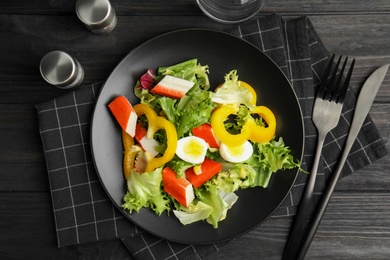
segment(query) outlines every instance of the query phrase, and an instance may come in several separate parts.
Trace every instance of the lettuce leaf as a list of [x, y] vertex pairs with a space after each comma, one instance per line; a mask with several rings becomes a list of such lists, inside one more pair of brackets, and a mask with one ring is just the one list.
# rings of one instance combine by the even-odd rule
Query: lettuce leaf
[[214, 209], [210, 206], [206, 204], [199, 200], [196, 204], [192, 203], [187, 208], [185, 207], [181, 207], [180, 210], [173, 210], [173, 211], [175, 215], [183, 225], [191, 224], [191, 223], [207, 219], [210, 215]]
[[[131, 212], [138, 211], [143, 207], [153, 208], [157, 215], [161, 215], [165, 210], [169, 211], [172, 204], [175, 209], [173, 211], [177, 218], [184, 224], [189, 224], [201, 220], [205, 220], [216, 228], [218, 227], [218, 222], [226, 218], [227, 212], [237, 200], [237, 196], [234, 192], [240, 189], [255, 187], [267, 187], [274, 172], [300, 167], [299, 162], [294, 160], [290, 150], [284, 143], [283, 138], [265, 143], [253, 143], [254, 152], [251, 158], [242, 163], [234, 164], [223, 161], [223, 170], [199, 188], [194, 190], [197, 199], [186, 209], [165, 193], [162, 186], [161, 167], [152, 172], [142, 173], [132, 172], [127, 182], [128, 190], [124, 197], [123, 207]], [[193, 128], [210, 121], [212, 110], [218, 105], [215, 103], [226, 104], [235, 104], [240, 107], [234, 122], [225, 122], [226, 129], [233, 134], [240, 132], [243, 124], [248, 120], [255, 120], [258, 125], [265, 124], [261, 119], [253, 117], [250, 111], [254, 104], [250, 104], [252, 96], [249, 90], [240, 85], [236, 69], [226, 75], [224, 84], [217, 89], [215, 93], [209, 91], [208, 67], [199, 65], [197, 59], [192, 59], [171, 66], [158, 68], [157, 76], [153, 78], [157, 82], [166, 75], [170, 75], [192, 81], [196, 84], [179, 100], [152, 94], [147, 89], [134, 86], [135, 95], [141, 99], [141, 103], [145, 103], [154, 109], [157, 114], [164, 116], [175, 125], [179, 138], [190, 135]], [[194, 165], [174, 157], [168, 164], [179, 176], [185, 176], [185, 170]], [[209, 150], [207, 156], [215, 160], [220, 160], [219, 150]], [[164, 144], [165, 133], [163, 131], [155, 133], [155, 139]], [[161, 145], [157, 148], [162, 151], [166, 148]], [[147, 81], [149, 85], [154, 83]]]
[[178, 115], [177, 121], [175, 123], [177, 129], [178, 139], [188, 134], [193, 128], [202, 124], [210, 121], [212, 111], [216, 106], [211, 99], [211, 92], [203, 90], [195, 86], [189, 90], [183, 98], [181, 98], [176, 107]]
[[147, 90], [146, 89], [138, 88], [138, 83], [134, 88], [134, 95], [140, 99], [140, 103], [146, 104], [154, 108], [156, 103], [158, 99], [158, 97], [152, 94]]
[[252, 109], [254, 105], [250, 103], [252, 99], [252, 96], [249, 90], [241, 86], [238, 79], [237, 70], [233, 70], [225, 75], [225, 81], [215, 92], [212, 97], [213, 102], [221, 104], [233, 104], [238, 105], [243, 104]]
[[176, 103], [176, 100], [166, 97], [160, 97], [157, 101], [161, 108], [164, 114], [171, 123], [175, 124], [179, 115], [178, 114], [175, 107]]
[[228, 192], [233, 192], [241, 188], [243, 189], [253, 187], [261, 187], [265, 188], [268, 187], [272, 174], [280, 170], [284, 170], [296, 168], [300, 168], [300, 164], [299, 161], [294, 161], [291, 151], [284, 143], [283, 138], [280, 137], [278, 140], [272, 140], [266, 143], [254, 143], [254, 152], [251, 158], [244, 163], [238, 164], [225, 164], [224, 171], [218, 174], [217, 177], [211, 180], [219, 189]]
[[179, 138], [186, 136], [193, 128], [209, 121], [211, 116], [211, 112], [216, 106], [211, 99], [212, 92], [207, 91], [210, 86], [208, 75], [208, 66], [203, 66], [199, 64], [197, 59], [191, 59], [171, 66], [163, 67], [159, 67], [155, 79], [158, 83], [165, 75], [169, 75], [191, 81], [195, 83], [193, 87], [189, 90], [185, 96], [179, 100], [169, 98], [151, 94], [148, 90], [139, 87], [140, 83], [138, 81], [134, 89], [135, 94], [141, 101], [141, 103], [147, 104], [155, 110], [157, 114], [164, 114], [170, 122], [171, 122], [176, 126]]
[[153, 209], [157, 215], [161, 215], [164, 211], [169, 209], [170, 200], [168, 196], [161, 187], [162, 179], [162, 169], [161, 167], [152, 172], [146, 172], [141, 174], [135, 171], [132, 171], [128, 178], [127, 183], [128, 191], [124, 197], [124, 203], [122, 207], [130, 211], [130, 213], [134, 210], [138, 212], [143, 207], [149, 207]]
[[213, 225], [214, 228], [218, 228], [218, 222], [226, 218], [227, 212], [233, 205], [237, 201], [238, 197], [236, 194], [229, 192], [225, 192], [221, 191], [214, 185], [209, 181], [199, 188], [195, 190], [196, 197], [202, 202], [210, 206], [214, 210], [210, 214], [206, 219], [209, 224]]
[[159, 67], [157, 73], [156, 82], [160, 81], [165, 75], [169, 75], [191, 81], [195, 83], [194, 87], [199, 87], [206, 90], [210, 87], [209, 83], [208, 72], [208, 66], [202, 66], [199, 64], [197, 59], [191, 59], [186, 61], [173, 65], [165, 67]]
[[194, 166], [195, 164], [184, 161], [175, 156], [174, 159], [173, 159], [169, 162], [166, 164], [178, 175], [176, 176], [185, 177], [185, 171], [190, 168]]
[[210, 190], [205, 189], [199, 191], [203, 194], [199, 196], [201, 199], [195, 203], [192, 203], [188, 208], [182, 207], [178, 210], [173, 211], [175, 215], [180, 221], [182, 224], [186, 225], [198, 221], [205, 220], [216, 228], [218, 227], [218, 222], [223, 220], [227, 217], [227, 212], [233, 205], [237, 201], [238, 197], [235, 193], [228, 193], [221, 191], [217, 191], [214, 187]]

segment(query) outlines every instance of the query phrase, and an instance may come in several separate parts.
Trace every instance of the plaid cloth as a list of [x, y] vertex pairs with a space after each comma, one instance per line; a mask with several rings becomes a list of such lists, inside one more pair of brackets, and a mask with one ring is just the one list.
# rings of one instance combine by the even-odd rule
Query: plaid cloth
[[[154, 236], [138, 228], [124, 217], [111, 203], [98, 180], [92, 161], [90, 146], [90, 119], [101, 84], [97, 83], [77, 90], [55, 99], [37, 105], [40, 131], [45, 154], [51, 190], [58, 242], [59, 247], [97, 241], [120, 238], [135, 259], [200, 259], [204, 256], [216, 251], [227, 243], [207, 245], [190, 245], [170, 242]], [[329, 55], [307, 17], [286, 21], [274, 14], [263, 18], [251, 21], [236, 27], [232, 33], [250, 42], [265, 52], [280, 67], [290, 80], [299, 100], [304, 117], [306, 135], [304, 156], [301, 167], [309, 171], [316, 143], [317, 132], [311, 120], [311, 113], [314, 101], [314, 93], [320, 77], [328, 61]], [[322, 154], [315, 191], [317, 195], [321, 193], [343, 147], [352, 117], [356, 100], [352, 92], [348, 91], [339, 125], [327, 136]], [[368, 116], [343, 170], [342, 178], [384, 156], [387, 152], [382, 139]], [[300, 173], [287, 199], [273, 217], [291, 216], [295, 214], [307, 178], [306, 174]]]

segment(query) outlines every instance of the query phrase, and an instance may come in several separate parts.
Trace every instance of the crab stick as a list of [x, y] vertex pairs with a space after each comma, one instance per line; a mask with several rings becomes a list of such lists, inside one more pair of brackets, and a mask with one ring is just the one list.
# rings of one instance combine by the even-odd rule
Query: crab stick
[[197, 188], [201, 186], [207, 181], [222, 170], [222, 164], [220, 163], [207, 158], [205, 158], [204, 162], [200, 165], [200, 170], [196, 170], [195, 167], [199, 167], [199, 166], [195, 166], [188, 169], [185, 172], [187, 178], [193, 186], [195, 188]]
[[210, 124], [205, 123], [200, 126], [196, 127], [192, 130], [193, 135], [203, 139], [204, 140], [208, 143], [211, 148], [219, 148], [219, 143], [217, 139], [214, 134], [214, 133]]
[[178, 178], [175, 172], [169, 167], [165, 167], [162, 172], [162, 175], [164, 190], [182, 205], [186, 207], [188, 207], [194, 199], [195, 198], [193, 188], [190, 182], [186, 179], [182, 177]]
[[132, 137], [136, 136], [135, 135], [136, 125], [138, 116], [137, 115], [129, 101], [128, 101], [126, 97], [122, 96], [117, 96], [108, 106], [109, 108], [120, 125], [122, 129]]
[[151, 93], [178, 99], [183, 97], [194, 84], [194, 82], [183, 79], [168, 75], [166, 75], [163, 79], [156, 84], [150, 91]]
[[136, 125], [135, 134], [134, 138], [136, 139], [136, 140], [141, 146], [144, 151], [149, 153], [152, 157], [155, 157], [158, 153], [155, 147], [159, 145], [157, 141], [155, 139], [147, 137], [147, 131], [142, 125], [139, 121]]

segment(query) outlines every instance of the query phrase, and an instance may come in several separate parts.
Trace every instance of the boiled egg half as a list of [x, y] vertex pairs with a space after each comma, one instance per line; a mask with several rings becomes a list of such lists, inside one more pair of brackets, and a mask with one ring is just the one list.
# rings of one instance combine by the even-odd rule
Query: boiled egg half
[[225, 145], [227, 144], [221, 143], [219, 149], [221, 157], [225, 160], [232, 163], [238, 163], [243, 162], [250, 158], [252, 156], [253, 152], [253, 147], [252, 145], [248, 140], [241, 145], [236, 146], [232, 147]]
[[208, 148], [208, 145], [206, 141], [198, 137], [194, 136], [190, 136], [179, 139], [177, 143], [176, 154], [179, 158], [187, 162], [195, 164], [199, 164], [203, 162]]

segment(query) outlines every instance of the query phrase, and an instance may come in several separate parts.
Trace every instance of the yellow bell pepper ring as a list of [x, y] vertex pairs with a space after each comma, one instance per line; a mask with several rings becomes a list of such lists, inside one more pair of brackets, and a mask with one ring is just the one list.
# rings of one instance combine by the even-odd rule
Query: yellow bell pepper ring
[[262, 143], [271, 141], [275, 135], [276, 131], [276, 120], [275, 116], [271, 110], [265, 106], [257, 106], [254, 110], [252, 114], [256, 114], [260, 116], [266, 123], [267, 127], [260, 126], [255, 124], [252, 120], [253, 124], [250, 128], [251, 128], [249, 139], [255, 142], [257, 142]]
[[249, 139], [251, 132], [250, 125], [244, 124], [244, 125], [239, 134], [232, 134], [227, 131], [225, 127], [224, 123], [228, 118], [229, 115], [233, 114], [237, 114], [238, 110], [238, 106], [234, 106], [224, 105], [226, 106], [221, 106], [215, 109], [211, 116], [211, 124], [213, 131], [216, 136], [220, 141], [228, 146], [238, 146], [242, 144]]
[[255, 90], [247, 83], [243, 81], [239, 81], [239, 84], [240, 86], [249, 90], [252, 96], [252, 98], [250, 102], [250, 104], [255, 105], [256, 105], [257, 99], [257, 94]]
[[145, 104], [136, 104], [133, 108], [137, 115], [138, 116], [146, 115], [146, 116], [148, 119], [149, 124], [150, 124], [151, 120], [159, 115], [157, 115], [157, 114], [152, 108]]
[[[247, 83], [243, 81], [239, 80], [238, 83], [240, 86], [241, 87], [247, 89], [251, 94], [252, 98], [249, 103], [253, 105], [256, 105], [257, 101], [257, 95], [256, 91], [252, 88], [252, 86]], [[221, 86], [222, 88], [223, 83], [219, 84], [214, 91], [215, 93]], [[220, 104], [219, 106], [221, 106]]]
[[[166, 133], [167, 141], [167, 147], [163, 155], [164, 156], [149, 159], [146, 168], [146, 172], [152, 171], [168, 162], [173, 159], [174, 156], [176, 151], [178, 138], [176, 129], [172, 123], [166, 119], [162, 117], [157, 117], [152, 124], [152, 130], [151, 134], [153, 134], [159, 130], [164, 129]], [[150, 120], [149, 122], [149, 128], [150, 126]]]
[[124, 176], [126, 180], [127, 180], [130, 175], [132, 170], [133, 170], [135, 161], [135, 158], [138, 152], [131, 149], [134, 144], [134, 139], [127, 133], [123, 130], [122, 131], [122, 139], [124, 151], [123, 166]]
[[147, 156], [147, 165], [145, 171], [148, 172], [152, 171], [170, 161], [174, 156], [176, 151], [177, 145], [177, 132], [175, 126], [169, 121], [163, 117], [157, 115], [155, 111], [152, 108], [145, 104], [138, 104], [133, 107], [138, 116], [145, 115], [148, 121], [148, 130], [147, 135], [149, 138], [153, 138], [153, 135], [159, 130], [165, 130], [166, 134], [167, 141], [167, 145], [166, 149], [164, 153], [161, 157], [157, 157], [151, 158]]

